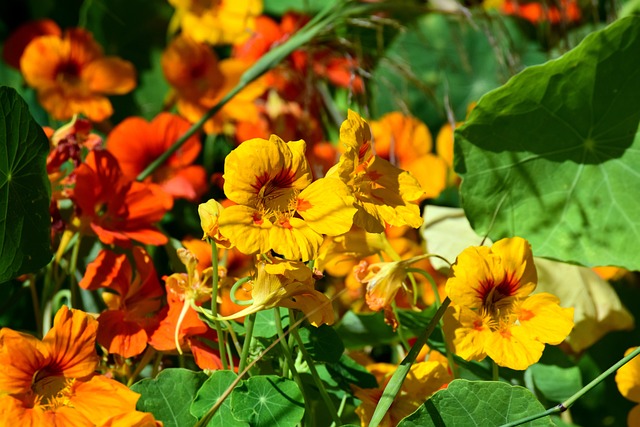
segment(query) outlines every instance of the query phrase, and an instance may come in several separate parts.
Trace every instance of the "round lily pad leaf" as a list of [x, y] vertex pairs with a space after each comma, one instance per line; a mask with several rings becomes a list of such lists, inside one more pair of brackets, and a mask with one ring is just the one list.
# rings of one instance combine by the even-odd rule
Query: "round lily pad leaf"
[[640, 16], [622, 19], [584, 39], [580, 45], [556, 60], [526, 69], [503, 86], [482, 97], [466, 124], [456, 131], [455, 169], [462, 176], [461, 195], [463, 207], [474, 229], [481, 235], [488, 234], [494, 241], [507, 236], [521, 236], [531, 241], [535, 255], [587, 265], [618, 265], [634, 270], [640, 269], [640, 217], [637, 213], [640, 209], [640, 135], [638, 131], [640, 116], [637, 101], [640, 95]]
[[231, 393], [231, 412], [236, 419], [247, 422], [251, 427], [282, 427], [296, 425], [302, 418], [304, 414], [304, 406], [302, 394], [295, 382], [281, 377], [271, 375], [269, 376], [254, 376], [245, 381]]
[[46, 168], [46, 161], [49, 150], [49, 142], [41, 127], [33, 119], [26, 103], [13, 88], [0, 87], [0, 283], [9, 280], [22, 274], [35, 271], [47, 264], [51, 260], [50, 237], [51, 221], [49, 211], [51, 196], [51, 190]]
[[[198, 391], [195, 399], [191, 405], [190, 411], [192, 415], [200, 420], [216, 404], [218, 400], [226, 391], [237, 378], [237, 374], [231, 371], [216, 371], [209, 377]], [[208, 421], [207, 426], [246, 427], [250, 426], [247, 422], [236, 420], [231, 413], [231, 400], [229, 395], [223, 402], [212, 417]]]

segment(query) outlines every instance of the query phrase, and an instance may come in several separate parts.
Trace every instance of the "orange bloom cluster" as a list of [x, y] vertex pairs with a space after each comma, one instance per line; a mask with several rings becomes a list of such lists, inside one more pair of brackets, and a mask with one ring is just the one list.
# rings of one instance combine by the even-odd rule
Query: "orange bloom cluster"
[[99, 361], [95, 348], [97, 322], [87, 314], [77, 310], [70, 310], [64, 305], [56, 314], [53, 326], [42, 341], [7, 328], [0, 330], [0, 408], [0, 425], [51, 426], [92, 426], [123, 425], [156, 426], [152, 415], [135, 411], [139, 395], [121, 384], [95, 372]]
[[52, 117], [58, 120], [70, 119], [74, 114], [81, 113], [94, 121], [102, 121], [113, 114], [113, 108], [106, 95], [126, 94], [136, 87], [135, 70], [131, 63], [116, 57], [104, 56], [102, 48], [97, 44], [90, 33], [83, 29], [77, 28], [68, 29], [64, 33], [51, 21], [45, 20], [29, 24], [19, 29], [8, 41], [8, 62], [15, 64], [15, 59], [19, 56], [19, 67], [27, 83], [37, 91], [39, 102]]
[[558, 24], [562, 22], [576, 22], [581, 20], [581, 11], [578, 3], [574, 0], [562, 0], [559, 7], [554, 4], [547, 4], [543, 2], [531, 1], [533, 2], [521, 2], [514, 0], [505, 0], [501, 7], [501, 12], [507, 15], [514, 15], [522, 18], [534, 24], [539, 24], [545, 22], [549, 22], [552, 24]]

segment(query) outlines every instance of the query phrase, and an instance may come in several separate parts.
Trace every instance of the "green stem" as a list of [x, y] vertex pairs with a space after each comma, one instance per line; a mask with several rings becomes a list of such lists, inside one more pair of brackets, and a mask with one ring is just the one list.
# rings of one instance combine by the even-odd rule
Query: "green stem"
[[71, 304], [73, 308], [78, 308], [82, 309], [81, 301], [79, 298], [79, 288], [76, 279], [76, 273], [77, 263], [79, 255], [79, 251], [81, 242], [81, 236], [79, 236], [73, 248], [70, 261], [69, 270], [68, 275], [69, 273], [71, 296]]
[[220, 322], [217, 319], [217, 301], [219, 277], [218, 274], [218, 249], [214, 240], [208, 239], [211, 246], [212, 252], [211, 258], [212, 262], [212, 294], [211, 309], [214, 324], [218, 338], [218, 345], [222, 366], [224, 370], [228, 370], [228, 364], [226, 354], [226, 346], [224, 336]]
[[499, 381], [499, 367], [497, 363], [493, 360], [491, 360], [492, 374], [492, 381]]
[[396, 370], [385, 388], [381, 398], [377, 405], [369, 425], [369, 427], [377, 427], [391, 406], [403, 383], [419, 353], [436, 327], [451, 302], [447, 296], [423, 332], [417, 339], [412, 348]]
[[245, 335], [245, 340], [243, 344], [242, 351], [239, 364], [239, 371], [242, 372], [247, 364], [248, 355], [252, 337], [256, 314], [253, 313], [245, 317], [245, 321], [244, 324], [246, 332]]
[[590, 391], [600, 383], [607, 377], [634, 358], [640, 354], [640, 345], [628, 355], [624, 357], [601, 374], [584, 387], [562, 403], [543, 412], [538, 414], [534, 415], [509, 423], [503, 425], [502, 427], [513, 427], [527, 423], [546, 416], [564, 412], [570, 408], [577, 400]]
[[[305, 408], [305, 413], [311, 416], [311, 409], [309, 405], [309, 401], [305, 395], [304, 389], [304, 385], [296, 368], [291, 352], [291, 350], [287, 342], [282, 324], [279, 307], [276, 307], [274, 311], [274, 317], [277, 334], [288, 366], [293, 375], [293, 379], [299, 387], [303, 397]], [[290, 326], [289, 331], [292, 331]]]
[[[314, 382], [318, 388], [322, 399], [330, 414], [334, 424], [338, 426], [342, 425], [340, 418], [333, 403], [330, 398], [318, 373], [313, 360], [308, 353], [300, 336], [297, 328], [290, 328], [291, 332], [297, 343], [300, 352], [308, 367]], [[289, 310], [290, 319], [295, 319], [293, 311]]]
[[140, 360], [137, 365], [134, 371], [128, 379], [127, 386], [130, 387], [134, 382], [144, 368], [149, 363], [156, 352], [152, 346], [148, 346], [145, 352]]
[[30, 274], [27, 280], [29, 288], [31, 293], [35, 319], [36, 327], [38, 334], [42, 333], [42, 309], [41, 311], [35, 280], [35, 275]]
[[230, 298], [233, 303], [237, 305], [251, 305], [253, 302], [253, 300], [237, 300], [235, 296], [237, 289], [245, 283], [247, 283], [250, 279], [251, 281], [251, 277], [244, 277], [244, 278], [237, 280], [232, 287], [230, 291]]

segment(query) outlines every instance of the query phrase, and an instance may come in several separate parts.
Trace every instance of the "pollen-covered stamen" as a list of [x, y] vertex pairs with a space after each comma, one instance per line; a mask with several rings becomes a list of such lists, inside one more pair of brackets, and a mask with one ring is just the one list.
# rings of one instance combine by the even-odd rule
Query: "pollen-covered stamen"
[[46, 368], [37, 372], [34, 376], [31, 388], [35, 396], [35, 399], [38, 405], [49, 409], [53, 409], [68, 404], [68, 397], [71, 392], [71, 387], [75, 381], [74, 379], [50, 373]]

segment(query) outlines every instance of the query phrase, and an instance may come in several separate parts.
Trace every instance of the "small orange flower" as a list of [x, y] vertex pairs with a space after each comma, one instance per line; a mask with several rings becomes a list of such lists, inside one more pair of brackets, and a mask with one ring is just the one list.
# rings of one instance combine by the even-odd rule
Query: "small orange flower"
[[108, 308], [98, 318], [97, 340], [100, 345], [106, 348], [109, 353], [118, 354], [126, 358], [141, 354], [146, 349], [149, 331], [153, 329], [156, 319], [154, 313], [160, 309], [161, 302], [160, 298], [164, 292], [158, 280], [154, 266], [148, 254], [141, 247], [133, 247], [133, 258], [135, 262], [135, 272], [129, 261], [126, 254], [117, 254], [108, 250], [103, 250], [99, 253], [97, 258], [88, 265], [84, 277], [78, 285], [84, 289], [93, 290], [101, 288], [106, 288], [115, 292], [103, 292], [102, 296]]
[[92, 34], [82, 29], [77, 28], [68, 30], [62, 35], [48, 35], [35, 38], [25, 49], [20, 62], [21, 70], [27, 83], [37, 91], [39, 102], [56, 120], [66, 120], [78, 113], [85, 114], [90, 120], [101, 121], [112, 115], [113, 111], [111, 103], [104, 95], [129, 93], [135, 86], [135, 70], [131, 63], [115, 57], [105, 57], [101, 48], [94, 40]]
[[514, 0], [505, 0], [501, 8], [501, 12], [507, 15], [513, 15], [518, 16], [534, 24], [538, 24], [549, 21], [552, 24], [559, 24], [562, 22], [578, 22], [581, 18], [581, 11], [578, 4], [575, 0], [562, 0], [559, 7], [554, 4], [547, 4], [543, 2], [522, 2]]
[[42, 341], [7, 328], [0, 330], [0, 408], [0, 425], [43, 426], [92, 426], [108, 424], [112, 418], [134, 413], [139, 395], [116, 381], [95, 374], [99, 359], [95, 349], [97, 322], [86, 313], [63, 306], [55, 316], [54, 325]]
[[[107, 148], [118, 161], [124, 176], [128, 179], [133, 180], [153, 161], [161, 155], [189, 129], [190, 125], [187, 121], [180, 117], [172, 114], [162, 112], [149, 123], [141, 117], [131, 117], [126, 119], [113, 129], [107, 139]], [[166, 162], [152, 174], [149, 180], [160, 185], [164, 191], [176, 198], [183, 198], [193, 201], [203, 194], [206, 190], [206, 172], [202, 166], [192, 165], [201, 150], [201, 145], [197, 136], [192, 136], [181, 148], [168, 158]]]
[[28, 44], [34, 39], [40, 36], [49, 35], [61, 36], [62, 31], [56, 23], [49, 19], [40, 19], [42, 20], [31, 21], [24, 24], [17, 28], [6, 40], [3, 47], [3, 57], [6, 63], [16, 69], [20, 69], [20, 60], [23, 53]]
[[[238, 84], [242, 75], [250, 66], [247, 62], [232, 58], [219, 61], [211, 48], [184, 35], [180, 35], [171, 42], [162, 55], [161, 61], [163, 72], [168, 82], [176, 91], [178, 112], [191, 122], [196, 122], [212, 107], [218, 103], [224, 96]], [[240, 120], [258, 121], [258, 110], [254, 102], [265, 90], [264, 82], [259, 79], [245, 88], [235, 96], [211, 119], [205, 123], [204, 130], [208, 133], [220, 133], [225, 123]]]
[[131, 182], [124, 178], [116, 159], [108, 151], [91, 151], [84, 163], [75, 170], [76, 184], [73, 197], [79, 210], [78, 214], [83, 231], [92, 230], [105, 245], [114, 244], [125, 247], [131, 246], [131, 240], [136, 240], [144, 244], [159, 245], [166, 243], [168, 238], [151, 224], [159, 221], [172, 206], [174, 200], [158, 186], [150, 183]]
[[[618, 370], [615, 377], [615, 381], [620, 392], [625, 398], [634, 402], [640, 403], [640, 357], [637, 356], [620, 368]], [[632, 408], [627, 417], [627, 426], [636, 426], [640, 425], [640, 405], [637, 405]], [[629, 348], [625, 353], [625, 357], [637, 348], [635, 346], [634, 348]]]

